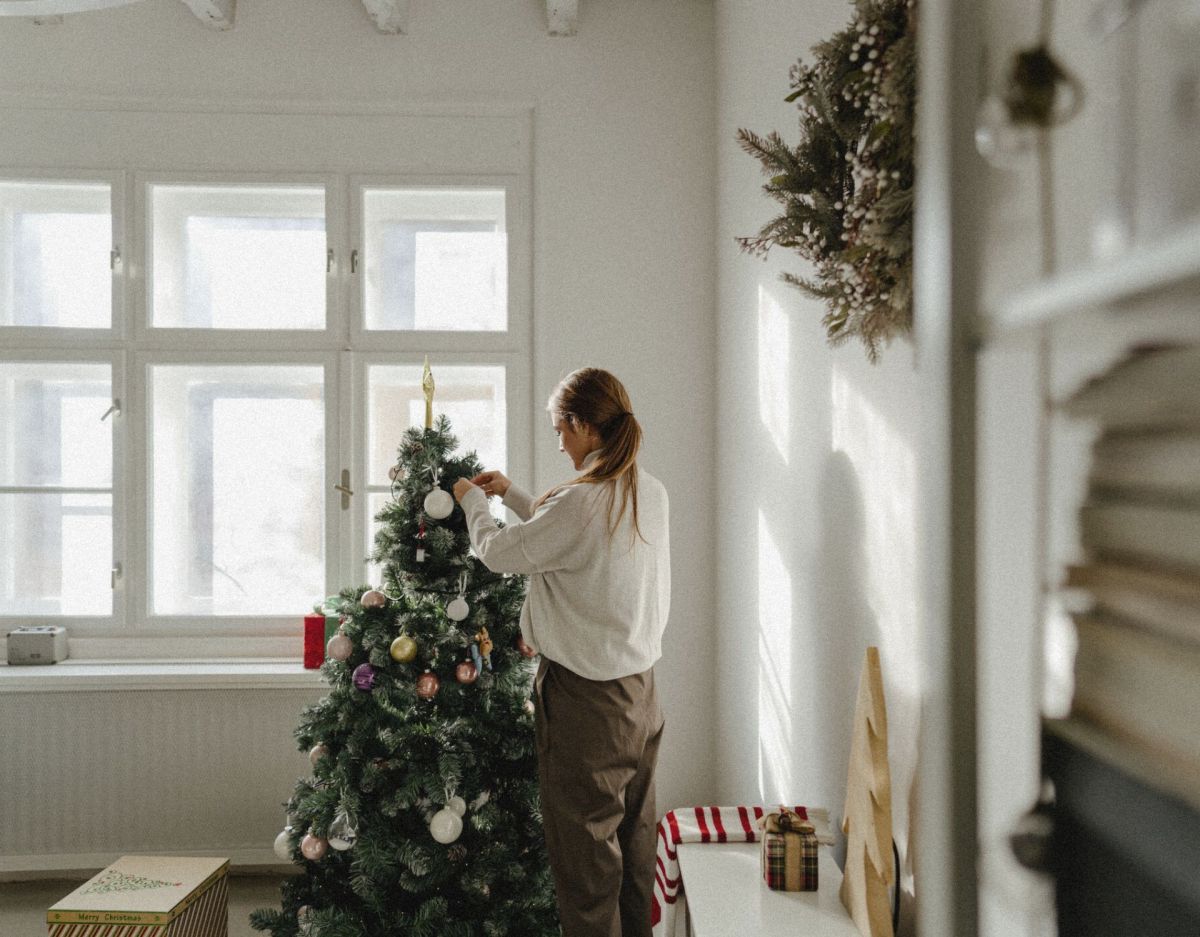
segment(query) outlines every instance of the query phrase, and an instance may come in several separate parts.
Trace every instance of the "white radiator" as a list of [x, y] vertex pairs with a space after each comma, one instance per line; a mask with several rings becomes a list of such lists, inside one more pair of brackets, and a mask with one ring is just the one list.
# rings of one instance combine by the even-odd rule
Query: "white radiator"
[[237, 864], [275, 864], [272, 843], [285, 821], [283, 806], [297, 778], [309, 772], [308, 758], [297, 750], [293, 734], [305, 705], [321, 697], [321, 689], [257, 689], [149, 690], [6, 693], [0, 699], [0, 873], [100, 868], [122, 854], [163, 853], [227, 856]]

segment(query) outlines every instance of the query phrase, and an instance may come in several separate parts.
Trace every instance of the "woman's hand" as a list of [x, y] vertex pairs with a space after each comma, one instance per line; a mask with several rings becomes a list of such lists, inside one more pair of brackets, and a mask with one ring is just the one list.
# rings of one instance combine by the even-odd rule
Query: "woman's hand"
[[498, 471], [486, 471], [470, 479], [471, 483], [482, 488], [487, 496], [498, 495], [502, 497], [506, 494], [511, 484], [510, 480], [502, 473]]
[[453, 490], [453, 494], [456, 500], [461, 504], [463, 499], [470, 490], [476, 487], [471, 481], [464, 478], [460, 478], [454, 483]]

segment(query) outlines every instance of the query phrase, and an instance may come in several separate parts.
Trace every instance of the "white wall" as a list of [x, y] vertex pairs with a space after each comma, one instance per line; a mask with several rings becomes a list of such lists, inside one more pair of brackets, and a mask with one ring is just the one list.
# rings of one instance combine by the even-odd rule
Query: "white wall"
[[740, 126], [797, 140], [797, 110], [786, 102], [788, 68], [815, 43], [845, 26], [853, 8], [840, 0], [806, 3], [802, 9], [787, 0], [732, 0], [717, 3], [718, 121], [718, 331], [719, 367], [717, 456], [719, 569], [718, 654], [721, 802], [785, 801], [828, 806], [840, 818], [844, 800], [853, 710], [865, 647], [879, 645], [888, 707], [895, 835], [907, 870], [920, 685], [916, 523], [918, 400], [912, 345], [903, 339], [892, 344], [873, 367], [858, 344], [829, 349], [820, 322], [823, 306], [777, 280], [781, 270], [804, 271], [799, 257], [776, 250], [766, 263], [738, 253], [733, 238], [755, 233], [778, 209], [762, 192], [759, 164], [737, 148], [733, 136]]
[[[644, 464], [664, 481], [673, 499], [674, 603], [658, 677], [669, 723], [660, 765], [659, 807], [707, 801], [715, 784], [712, 726], [715, 722], [714, 551], [715, 484], [712, 475], [715, 357], [713, 248], [715, 164], [712, 135], [715, 106], [712, 5], [688, 0], [607, 0], [581, 3], [578, 37], [548, 38], [541, 0], [413, 0], [408, 36], [379, 35], [357, 0], [243, 0], [232, 32], [209, 32], [181, 3], [159, 0], [113, 10], [67, 17], [62, 25], [36, 27], [26, 20], [0, 19], [0, 81], [6, 91], [60, 95], [69, 103], [97, 95], [133, 96], [175, 104], [184, 100], [282, 102], [335, 111], [338, 104], [531, 104], [534, 112], [534, 405], [537, 410], [559, 377], [583, 363], [610, 368], [626, 382], [647, 435]], [[547, 422], [537, 420], [534, 441], [534, 488], [567, 474]], [[263, 791], [272, 830], [277, 825], [280, 790]], [[294, 721], [278, 725], [280, 736], [290, 736]]]

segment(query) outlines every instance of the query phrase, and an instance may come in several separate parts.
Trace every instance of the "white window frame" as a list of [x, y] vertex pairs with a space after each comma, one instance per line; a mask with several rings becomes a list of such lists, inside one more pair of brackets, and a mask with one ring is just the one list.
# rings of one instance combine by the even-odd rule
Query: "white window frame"
[[[97, 659], [276, 658], [300, 660], [302, 607], [289, 616], [151, 616], [149, 462], [151, 438], [147, 369], [154, 364], [321, 364], [325, 370], [325, 464], [326, 596], [365, 580], [365, 556], [358, 555], [367, 536], [365, 379], [368, 364], [420, 364], [428, 354], [436, 377], [438, 365], [496, 364], [506, 368], [508, 468], [515, 477], [529, 477], [532, 460], [532, 195], [529, 177], [519, 173], [363, 174], [316, 172], [199, 172], [152, 169], [31, 170], [3, 168], [0, 178], [16, 181], [106, 182], [112, 186], [113, 248], [122, 254], [113, 272], [113, 320], [111, 329], [59, 329], [48, 327], [0, 327], [0, 359], [113, 362], [113, 396], [122, 401], [122, 415], [114, 427], [113, 504], [113, 559], [122, 569], [114, 590], [112, 618], [65, 616], [0, 616], [0, 631], [27, 624], [62, 624], [71, 632], [71, 657]], [[236, 330], [151, 327], [148, 316], [150, 243], [149, 184], [325, 185], [327, 246], [333, 252], [327, 279], [327, 317], [325, 330]], [[468, 187], [505, 189], [508, 244], [508, 329], [504, 332], [365, 330], [360, 275], [350, 273], [350, 251], [362, 249], [361, 192], [364, 185], [390, 187]], [[343, 511], [338, 486], [343, 468], [351, 473], [352, 504]]]

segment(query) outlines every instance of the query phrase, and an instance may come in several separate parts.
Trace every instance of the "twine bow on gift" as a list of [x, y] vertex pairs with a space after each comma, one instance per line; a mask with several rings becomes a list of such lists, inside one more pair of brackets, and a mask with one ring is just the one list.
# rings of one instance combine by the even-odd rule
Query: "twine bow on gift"
[[769, 813], [757, 819], [757, 825], [767, 833], [783, 833], [816, 834], [813, 824], [785, 806], [781, 806], [778, 812]]

